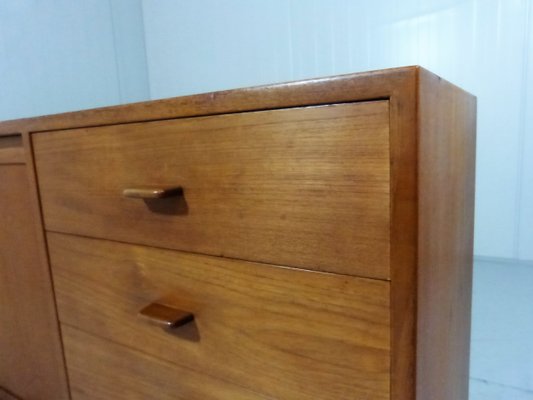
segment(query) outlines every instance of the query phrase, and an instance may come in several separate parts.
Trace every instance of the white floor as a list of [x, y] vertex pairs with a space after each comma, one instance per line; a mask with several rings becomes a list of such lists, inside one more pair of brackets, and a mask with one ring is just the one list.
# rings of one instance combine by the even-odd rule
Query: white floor
[[472, 328], [470, 400], [533, 400], [533, 265], [504, 262], [493, 260], [476, 260], [474, 268], [473, 312]]

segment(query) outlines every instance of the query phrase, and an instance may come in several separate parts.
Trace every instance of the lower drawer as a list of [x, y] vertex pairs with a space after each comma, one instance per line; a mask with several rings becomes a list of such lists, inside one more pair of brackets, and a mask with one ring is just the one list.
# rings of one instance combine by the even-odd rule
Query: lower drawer
[[62, 329], [68, 367], [72, 400], [130, 400], [135, 399], [186, 400], [272, 400], [268, 398], [233, 384], [222, 381], [158, 359], [151, 356], [99, 338], [70, 327], [63, 325]]
[[[48, 237], [60, 319], [62, 323], [129, 347], [166, 362], [175, 385], [190, 384], [179, 371], [186, 369], [227, 382], [271, 398], [297, 400], [388, 399], [390, 376], [390, 319], [388, 282], [265, 265], [51, 233]], [[155, 326], [138, 317], [138, 310], [156, 300], [173, 307], [194, 313], [194, 321], [171, 331]], [[73, 364], [83, 370], [85, 353], [71, 349], [85, 340], [82, 334], [74, 342], [67, 335], [66, 348], [69, 370]], [[139, 366], [125, 370], [126, 378], [152, 385], [153, 377]], [[107, 367], [103, 361], [99, 368], [106, 374], [117, 374], [117, 366], [112, 363]], [[86, 345], [95, 352], [106, 353], [97, 340]], [[168, 398], [162, 394], [150, 398]]]

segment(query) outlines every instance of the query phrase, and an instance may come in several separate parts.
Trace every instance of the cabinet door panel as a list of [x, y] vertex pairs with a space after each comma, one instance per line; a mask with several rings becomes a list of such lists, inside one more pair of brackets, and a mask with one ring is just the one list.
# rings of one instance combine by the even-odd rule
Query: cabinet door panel
[[68, 392], [59, 332], [53, 296], [53, 292], [42, 240], [35, 218], [35, 209], [26, 164], [5, 164], [0, 166], [0, 386], [26, 400], [52, 399], [59, 400], [68, 398]]

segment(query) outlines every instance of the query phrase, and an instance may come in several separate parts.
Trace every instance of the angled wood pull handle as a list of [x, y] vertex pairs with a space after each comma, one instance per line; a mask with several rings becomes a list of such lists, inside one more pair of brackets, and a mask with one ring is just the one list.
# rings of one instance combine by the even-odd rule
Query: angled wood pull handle
[[143, 317], [151, 322], [164, 328], [171, 329], [180, 327], [194, 320], [194, 316], [192, 313], [174, 308], [157, 302], [154, 302], [144, 308], [139, 312], [139, 316]]
[[149, 186], [145, 187], [128, 188], [124, 189], [122, 193], [124, 197], [130, 198], [151, 199], [159, 199], [164, 198], [181, 196], [183, 193], [183, 189], [180, 187], [152, 187]]

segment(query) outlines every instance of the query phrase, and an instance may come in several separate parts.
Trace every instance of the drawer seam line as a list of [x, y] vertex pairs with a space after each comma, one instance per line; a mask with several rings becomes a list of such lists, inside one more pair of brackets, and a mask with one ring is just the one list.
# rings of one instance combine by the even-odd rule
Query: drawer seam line
[[238, 387], [262, 397], [262, 400], [282, 400], [282, 399], [261, 393], [241, 385], [229, 380], [224, 379], [220, 377], [209, 374], [179, 363], [174, 363], [168, 360], [159, 357], [128, 345], [118, 342], [115, 340], [90, 332], [84, 330], [67, 322], [60, 321], [62, 325], [82, 333], [123, 348], [125, 348], [131, 351], [139, 353], [154, 359], [166, 364], [175, 365], [198, 374], [210, 377], [210, 378]]
[[58, 234], [62, 235], [71, 236], [88, 239], [112, 242], [127, 245], [144, 247], [173, 252], [177, 252], [187, 254], [238, 261], [239, 261], [273, 267], [303, 271], [304, 272], [310, 272], [330, 275], [351, 277], [359, 279], [390, 283], [391, 279], [380, 278], [357, 275], [319, 270], [293, 266], [287, 265], [283, 265], [261, 261], [256, 261], [247, 259], [202, 253], [186, 250], [181, 250], [170, 248], [124, 241], [115, 239], [104, 238], [92, 236], [76, 233], [72, 233], [58, 230], [46, 229], [46, 233]]

